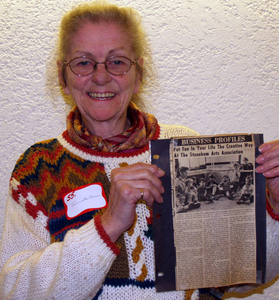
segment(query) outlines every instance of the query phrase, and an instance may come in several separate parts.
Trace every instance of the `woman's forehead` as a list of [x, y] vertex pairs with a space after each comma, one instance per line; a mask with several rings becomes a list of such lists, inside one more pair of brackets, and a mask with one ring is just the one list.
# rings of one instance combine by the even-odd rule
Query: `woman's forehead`
[[122, 29], [119, 25], [110, 23], [95, 23], [87, 22], [82, 25], [69, 39], [69, 53], [78, 52], [86, 52], [94, 54], [100, 53], [104, 52], [109, 55], [116, 51], [130, 52], [132, 48], [131, 45], [130, 39], [126, 31]]

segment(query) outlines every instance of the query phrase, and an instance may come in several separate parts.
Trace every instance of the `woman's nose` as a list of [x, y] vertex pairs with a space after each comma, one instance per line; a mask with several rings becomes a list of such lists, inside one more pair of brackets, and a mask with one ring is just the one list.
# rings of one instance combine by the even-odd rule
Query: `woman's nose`
[[111, 80], [111, 74], [107, 71], [106, 66], [104, 62], [97, 62], [95, 65], [95, 69], [93, 73], [92, 74], [92, 81], [99, 85], [103, 85]]

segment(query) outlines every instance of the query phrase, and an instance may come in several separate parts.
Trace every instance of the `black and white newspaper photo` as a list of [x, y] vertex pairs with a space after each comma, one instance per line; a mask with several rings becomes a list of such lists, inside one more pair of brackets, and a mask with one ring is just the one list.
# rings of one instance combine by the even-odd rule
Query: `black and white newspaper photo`
[[176, 289], [181, 290], [214, 286], [225, 286], [243, 283], [257, 283], [257, 254], [256, 221], [255, 152], [254, 135], [241, 135], [205, 136], [170, 139], [170, 162], [174, 240], [176, 256]]

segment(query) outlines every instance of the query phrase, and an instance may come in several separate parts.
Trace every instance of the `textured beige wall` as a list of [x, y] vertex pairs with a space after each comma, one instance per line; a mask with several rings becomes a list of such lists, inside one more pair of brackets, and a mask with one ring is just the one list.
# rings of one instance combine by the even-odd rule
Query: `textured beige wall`
[[[146, 106], [150, 112], [156, 115], [160, 122], [186, 125], [203, 134], [243, 132], [264, 132], [266, 141], [274, 139], [278, 136], [279, 121], [278, 114], [279, 77], [278, 73], [279, 39], [279, 0], [273, 0], [129, 0], [113, 1], [114, 3], [133, 6], [142, 13], [151, 42], [158, 74], [158, 85], [152, 89]], [[55, 51], [57, 30], [62, 13], [72, 7], [79, 0], [0, 0], [0, 86], [1, 108], [0, 118], [1, 130], [1, 142], [0, 235], [2, 230], [6, 196], [8, 192], [8, 180], [17, 158], [29, 146], [37, 141], [57, 136], [65, 127], [65, 116], [68, 109], [60, 94], [56, 78]], [[272, 287], [267, 290], [269, 296], [253, 295], [250, 299], [279, 299]]]

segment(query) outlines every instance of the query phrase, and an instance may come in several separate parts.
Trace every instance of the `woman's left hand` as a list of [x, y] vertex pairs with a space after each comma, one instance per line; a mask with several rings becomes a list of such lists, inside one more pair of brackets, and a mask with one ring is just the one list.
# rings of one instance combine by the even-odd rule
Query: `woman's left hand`
[[265, 176], [266, 180], [267, 187], [269, 191], [270, 199], [275, 209], [279, 212], [279, 139], [274, 141], [265, 143], [260, 146], [259, 150], [262, 154], [257, 157], [256, 162], [261, 165], [256, 168], [256, 172], [261, 173]]

